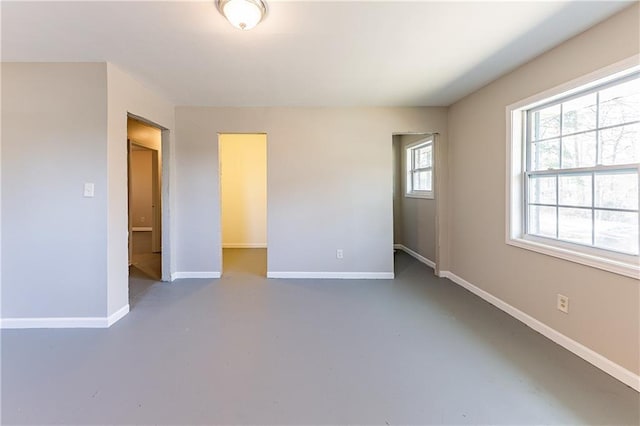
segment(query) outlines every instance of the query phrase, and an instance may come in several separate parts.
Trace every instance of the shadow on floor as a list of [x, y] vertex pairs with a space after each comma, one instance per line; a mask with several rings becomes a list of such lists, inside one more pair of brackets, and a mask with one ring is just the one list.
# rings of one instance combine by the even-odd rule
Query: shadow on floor
[[160, 280], [153, 279], [150, 276], [133, 265], [129, 267], [129, 303], [130, 307], [134, 307], [144, 296], [154, 284], [160, 284]]

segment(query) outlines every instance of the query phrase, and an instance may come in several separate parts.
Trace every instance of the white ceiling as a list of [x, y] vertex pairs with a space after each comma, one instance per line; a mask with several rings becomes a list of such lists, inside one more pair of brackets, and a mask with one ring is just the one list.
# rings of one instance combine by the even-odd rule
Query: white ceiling
[[632, 1], [469, 1], [269, 1], [269, 16], [256, 28], [248, 33], [237, 30], [221, 18], [212, 0], [204, 2], [181, 1], [111, 2], [1, 2], [1, 25], [2, 61], [109, 61], [179, 105], [240, 106], [427, 106], [448, 105], [512, 69], [629, 5]]

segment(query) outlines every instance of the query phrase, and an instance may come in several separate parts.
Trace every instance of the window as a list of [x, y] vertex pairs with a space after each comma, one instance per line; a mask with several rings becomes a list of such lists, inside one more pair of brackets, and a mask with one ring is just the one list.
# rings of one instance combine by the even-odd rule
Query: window
[[407, 172], [406, 189], [406, 196], [410, 197], [427, 198], [434, 199], [433, 182], [433, 137], [426, 139], [405, 147], [406, 153], [406, 168]]
[[640, 74], [637, 69], [583, 84], [508, 110], [512, 123], [510, 167], [511, 182], [509, 243], [639, 278], [640, 224], [639, 204], [640, 172]]

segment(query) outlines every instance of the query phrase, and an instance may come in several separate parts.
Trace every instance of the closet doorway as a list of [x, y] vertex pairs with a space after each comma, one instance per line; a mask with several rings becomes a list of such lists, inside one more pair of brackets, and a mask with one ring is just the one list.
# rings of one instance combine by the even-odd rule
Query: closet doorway
[[242, 274], [265, 277], [267, 265], [267, 134], [257, 134], [223, 133], [218, 135], [219, 149], [219, 157], [221, 213], [222, 268], [223, 276]]
[[437, 145], [438, 133], [399, 133], [392, 135], [393, 176], [393, 199], [394, 249], [404, 252], [437, 271], [438, 253], [438, 224], [437, 203], [438, 199], [442, 194], [436, 188], [440, 171], [436, 164], [438, 149]]

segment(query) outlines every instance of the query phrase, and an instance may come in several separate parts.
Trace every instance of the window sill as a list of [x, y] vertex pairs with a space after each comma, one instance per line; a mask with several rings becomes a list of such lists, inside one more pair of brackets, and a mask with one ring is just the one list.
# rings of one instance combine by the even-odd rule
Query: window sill
[[434, 199], [434, 195], [431, 193], [424, 193], [426, 194], [418, 193], [405, 193], [405, 197], [408, 198], [427, 199]]
[[635, 256], [628, 256], [634, 261], [627, 261], [604, 257], [567, 248], [544, 243], [539, 241], [526, 238], [512, 238], [505, 241], [510, 245], [558, 258], [585, 265], [628, 277], [638, 280], [640, 280], [640, 264]]

